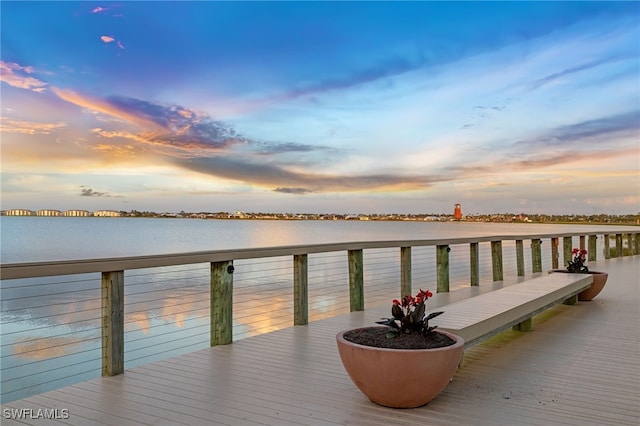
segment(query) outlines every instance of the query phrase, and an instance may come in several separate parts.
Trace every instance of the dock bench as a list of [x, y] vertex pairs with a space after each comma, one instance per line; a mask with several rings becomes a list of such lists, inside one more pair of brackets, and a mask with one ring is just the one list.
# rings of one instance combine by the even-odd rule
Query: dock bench
[[437, 325], [439, 329], [451, 332], [462, 337], [465, 341], [465, 347], [470, 347], [502, 331], [511, 327], [516, 330], [527, 331], [532, 329], [532, 317], [555, 305], [562, 303], [571, 304], [577, 304], [577, 294], [590, 287], [593, 281], [591, 274], [550, 273], [503, 288], [434, 309], [430, 311], [444, 311], [444, 314], [431, 320], [429, 325]]

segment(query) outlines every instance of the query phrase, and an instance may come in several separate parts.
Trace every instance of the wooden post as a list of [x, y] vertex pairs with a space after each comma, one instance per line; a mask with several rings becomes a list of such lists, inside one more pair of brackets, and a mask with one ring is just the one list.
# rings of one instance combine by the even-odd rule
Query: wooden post
[[293, 278], [294, 286], [294, 325], [304, 325], [308, 324], [308, 254], [302, 254], [300, 255], [294, 255], [293, 261], [294, 265], [294, 274]]
[[349, 283], [350, 297], [350, 308], [351, 312], [364, 310], [364, 285], [363, 250], [348, 250]]
[[603, 239], [604, 237], [604, 255], [605, 259], [609, 259], [610, 257], [610, 238], [608, 234], [604, 234]]
[[449, 255], [450, 249], [448, 245], [438, 245], [436, 248], [437, 284], [437, 292], [449, 292]]
[[531, 242], [532, 264], [532, 273], [542, 272], [542, 266], [541, 243], [542, 243], [541, 239], [532, 239]]
[[622, 257], [623, 252], [622, 247], [622, 234], [616, 234], [616, 257]]
[[233, 319], [232, 315], [233, 299], [233, 261], [211, 262], [210, 301], [210, 345], [212, 346], [228, 344], [232, 343], [232, 339]]
[[583, 235], [582, 234], [579, 238], [579, 247], [581, 250], [585, 250], [586, 249], [585, 240], [585, 236]]
[[101, 287], [102, 291], [102, 376], [112, 376], [124, 373], [124, 270], [119, 271], [102, 272], [102, 282]]
[[597, 259], [597, 235], [590, 235], [588, 239], [588, 261], [596, 261]]
[[552, 238], [551, 239], [551, 249], [552, 265], [552, 269], [558, 269], [559, 267], [559, 238], [555, 237], [554, 237]]
[[412, 252], [411, 247], [401, 247], [400, 253], [401, 273], [401, 280], [400, 297], [404, 297], [406, 295], [412, 295], [412, 262], [411, 258]]
[[479, 243], [474, 242], [470, 244], [470, 286], [479, 286]]
[[640, 254], [640, 233], [635, 233], [634, 236], [635, 237], [634, 240], [635, 241], [633, 254], [636, 255]]
[[503, 272], [502, 241], [491, 241], [492, 262], [493, 276], [493, 281], [504, 281]]
[[564, 267], [567, 267], [570, 260], [572, 260], [572, 255], [573, 245], [572, 238], [571, 236], [569, 237], [563, 237], [563, 253]]
[[511, 328], [515, 331], [530, 331], [533, 329], [533, 325], [532, 318], [529, 318], [517, 324]]
[[516, 250], [517, 272], [517, 276], [524, 276], [525, 274], [524, 252], [523, 245], [523, 240], [516, 240]]
[[633, 234], [629, 233], [627, 235], [627, 248], [628, 246], [627, 255], [629, 256], [633, 255]]
[[578, 295], [573, 295], [575, 296], [570, 297], [563, 301], [563, 304], [568, 305], [578, 305], [579, 301], [578, 299]]

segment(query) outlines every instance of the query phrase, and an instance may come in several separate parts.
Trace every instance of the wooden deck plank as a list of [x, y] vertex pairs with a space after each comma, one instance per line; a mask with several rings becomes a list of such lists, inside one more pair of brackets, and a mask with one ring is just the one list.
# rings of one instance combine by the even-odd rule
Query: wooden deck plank
[[[142, 425], [146, 424], [235, 425], [411, 425], [428, 423], [435, 425], [536, 425], [582, 426], [586, 425], [633, 426], [640, 424], [640, 328], [640, 292], [637, 279], [640, 274], [640, 256], [595, 262], [593, 268], [610, 272], [609, 281], [603, 292], [593, 301], [573, 306], [558, 305], [536, 318], [536, 329], [531, 332], [506, 331], [465, 351], [465, 363], [441, 395], [424, 407], [406, 410], [389, 409], [371, 403], [352, 383], [340, 363], [334, 336], [342, 329], [371, 325], [381, 317], [388, 316], [390, 306], [382, 306], [242, 340], [226, 346], [211, 348], [133, 368], [123, 375], [96, 379], [6, 404], [1, 408], [69, 408], [71, 418], [55, 422], [3, 420], [2, 424], [69, 424]], [[430, 306], [458, 301], [463, 296], [436, 294]], [[485, 290], [468, 289], [466, 296], [475, 291], [475, 299]]]

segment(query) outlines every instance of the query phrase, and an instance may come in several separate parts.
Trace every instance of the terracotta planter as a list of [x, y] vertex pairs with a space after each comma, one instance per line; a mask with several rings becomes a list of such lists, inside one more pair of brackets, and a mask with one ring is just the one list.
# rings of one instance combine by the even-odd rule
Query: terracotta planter
[[452, 379], [462, 358], [464, 347], [464, 340], [460, 337], [444, 331], [436, 330], [457, 342], [453, 345], [441, 348], [412, 350], [380, 348], [355, 344], [344, 339], [343, 334], [350, 330], [346, 330], [339, 333], [336, 338], [341, 359], [345, 369], [354, 383], [371, 401], [384, 406], [396, 408], [410, 408], [422, 406], [437, 396], [448, 384]]
[[[600, 293], [604, 287], [608, 278], [608, 273], [604, 272], [594, 271], [587, 272], [593, 276], [593, 282], [591, 286], [587, 289], [583, 291], [578, 294], [578, 300], [583, 301], [590, 301]], [[548, 272], [559, 273], [570, 273], [566, 270], [555, 269]]]

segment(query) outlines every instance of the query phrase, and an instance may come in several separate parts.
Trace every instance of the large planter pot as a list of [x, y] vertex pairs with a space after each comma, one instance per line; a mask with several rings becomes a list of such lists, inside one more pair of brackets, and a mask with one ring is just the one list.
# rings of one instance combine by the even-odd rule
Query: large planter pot
[[336, 338], [341, 359], [345, 369], [354, 383], [371, 401], [384, 406], [396, 408], [410, 408], [422, 406], [437, 396], [451, 381], [462, 358], [464, 347], [464, 341], [461, 337], [444, 331], [436, 330], [436, 332], [445, 334], [455, 341], [454, 345], [432, 349], [391, 349], [360, 345], [343, 339], [347, 330], [339, 333]]
[[[578, 300], [583, 301], [590, 301], [600, 293], [604, 287], [608, 278], [608, 273], [604, 272], [596, 271], [590, 271], [586, 273], [593, 275], [593, 282], [591, 286], [587, 289], [583, 291], [578, 294]], [[548, 272], [552, 273], [569, 273], [567, 270], [555, 269]]]

